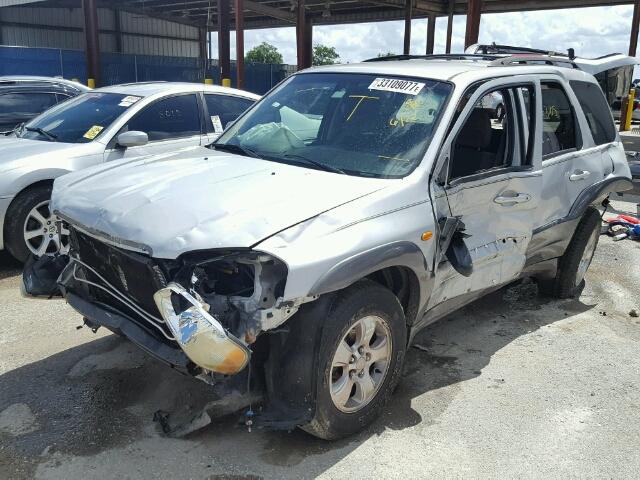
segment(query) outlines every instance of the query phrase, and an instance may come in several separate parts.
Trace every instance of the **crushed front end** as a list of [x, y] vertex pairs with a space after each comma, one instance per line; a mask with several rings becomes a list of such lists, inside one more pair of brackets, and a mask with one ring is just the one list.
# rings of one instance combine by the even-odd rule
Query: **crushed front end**
[[269, 255], [248, 249], [204, 251], [185, 254], [174, 260], [153, 258], [141, 248], [136, 248], [90, 232], [70, 224], [70, 249], [68, 257], [44, 258], [25, 267], [23, 291], [33, 296], [55, 291], [51, 283], [57, 280], [57, 286], [70, 305], [83, 315], [85, 323], [94, 330], [102, 326], [131, 340], [149, 353], [181, 371], [213, 383], [223, 376], [234, 375], [244, 370], [251, 360], [254, 345], [262, 332], [275, 329], [298, 311], [300, 305], [314, 298], [306, 298], [291, 302], [282, 301], [288, 269], [282, 261]]

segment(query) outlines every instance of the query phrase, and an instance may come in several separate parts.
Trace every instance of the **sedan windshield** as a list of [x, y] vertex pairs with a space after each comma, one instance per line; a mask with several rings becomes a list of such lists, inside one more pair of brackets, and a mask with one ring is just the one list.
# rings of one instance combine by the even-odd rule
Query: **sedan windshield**
[[89, 92], [67, 101], [41, 114], [18, 131], [17, 136], [24, 138], [46, 141], [55, 141], [69, 143], [86, 143], [93, 140], [128, 108], [140, 99], [140, 97], [111, 93]]
[[346, 174], [386, 178], [397, 178], [408, 175], [420, 161], [428, 145], [452, 87], [448, 83], [425, 79], [356, 74], [311, 73], [295, 75], [266, 97], [220, 137], [214, 148], [275, 161]]

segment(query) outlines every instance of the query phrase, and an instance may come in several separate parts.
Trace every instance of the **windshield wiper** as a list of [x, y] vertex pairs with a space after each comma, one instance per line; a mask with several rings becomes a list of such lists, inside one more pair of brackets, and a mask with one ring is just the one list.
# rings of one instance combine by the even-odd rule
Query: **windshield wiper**
[[53, 141], [57, 141], [57, 136], [50, 132], [39, 127], [31, 127], [27, 126], [24, 128], [28, 131], [30, 131], [38, 133], [44, 136]]
[[218, 144], [214, 143], [210, 146], [216, 150], [227, 151], [231, 153], [237, 153], [242, 155], [251, 157], [256, 158], [262, 158], [256, 152], [252, 150], [245, 147], [242, 147], [238, 145], [230, 144]]
[[342, 174], [346, 175], [346, 172], [343, 170], [333, 166], [296, 154], [286, 154], [282, 156], [285, 158], [298, 159], [318, 167], [323, 170], [334, 173]]

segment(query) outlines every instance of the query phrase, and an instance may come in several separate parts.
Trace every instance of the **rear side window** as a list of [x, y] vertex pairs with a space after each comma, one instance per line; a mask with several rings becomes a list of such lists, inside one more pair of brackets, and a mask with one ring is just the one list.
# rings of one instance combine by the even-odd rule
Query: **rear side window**
[[616, 136], [615, 127], [610, 110], [603, 93], [598, 85], [586, 82], [578, 81], [571, 81], [570, 84], [576, 95], [586, 117], [591, 132], [596, 145], [601, 145], [615, 141]]
[[141, 131], [147, 133], [150, 141], [166, 140], [200, 135], [200, 115], [196, 94], [186, 94], [159, 100], [146, 107], [129, 121], [127, 125], [120, 131]]
[[21, 115], [28, 114], [33, 115], [41, 113], [57, 103], [56, 95], [52, 93], [9, 93], [0, 95], [0, 114], [12, 114]]
[[224, 129], [229, 122], [233, 121], [241, 114], [251, 106], [254, 102], [250, 100], [238, 97], [212, 94], [205, 94], [205, 101], [210, 119], [206, 123], [208, 132], [213, 132], [217, 127], [219, 130], [220, 124]]
[[560, 153], [579, 148], [577, 140], [577, 128], [574, 113], [569, 100], [563, 88], [560, 84], [551, 82], [541, 84], [542, 90], [543, 122], [543, 156], [552, 156]]

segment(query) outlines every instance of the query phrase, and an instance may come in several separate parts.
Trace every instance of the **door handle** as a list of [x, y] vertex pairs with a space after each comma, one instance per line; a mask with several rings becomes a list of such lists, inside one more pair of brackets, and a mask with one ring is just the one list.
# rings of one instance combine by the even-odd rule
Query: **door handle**
[[507, 206], [515, 204], [524, 203], [530, 201], [531, 197], [529, 194], [522, 193], [518, 193], [512, 196], [499, 196], [494, 198], [494, 202], [498, 204]]
[[572, 181], [579, 181], [585, 179], [590, 176], [590, 172], [589, 171], [583, 170], [584, 171], [577, 172], [571, 175], [570, 174], [569, 180]]

